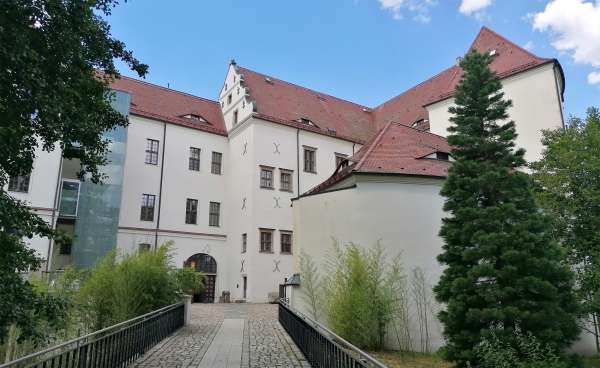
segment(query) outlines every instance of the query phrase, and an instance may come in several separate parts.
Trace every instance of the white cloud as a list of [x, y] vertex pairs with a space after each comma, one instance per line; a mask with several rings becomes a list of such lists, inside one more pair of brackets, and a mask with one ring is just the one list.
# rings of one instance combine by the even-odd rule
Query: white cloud
[[529, 41], [522, 47], [526, 49], [526, 50], [531, 51], [535, 46], [534, 42], [530, 40], [531, 41]]
[[600, 84], [600, 72], [593, 72], [588, 75], [588, 83], [593, 85], [596, 84]]
[[541, 31], [548, 31], [554, 35], [553, 47], [561, 52], [567, 52], [571, 54], [575, 62], [600, 67], [600, 1], [592, 2], [585, 0], [551, 0], [542, 12], [534, 14], [533, 19], [533, 29]]
[[404, 13], [408, 12], [412, 15], [412, 19], [419, 22], [426, 23], [430, 22], [431, 18], [429, 11], [431, 8], [437, 4], [437, 0], [378, 0], [382, 8], [390, 12], [394, 19], [400, 20], [404, 18]]
[[493, 0], [462, 0], [460, 5], [459, 10], [462, 14], [469, 15], [475, 15], [479, 17], [481, 12], [492, 4]]

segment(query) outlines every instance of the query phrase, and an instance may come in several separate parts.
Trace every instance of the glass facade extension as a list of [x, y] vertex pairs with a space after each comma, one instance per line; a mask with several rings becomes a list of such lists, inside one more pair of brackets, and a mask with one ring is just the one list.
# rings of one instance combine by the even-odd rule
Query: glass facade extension
[[[88, 180], [81, 182], [77, 207], [77, 218], [75, 224], [75, 237], [72, 249], [73, 265], [77, 267], [91, 267], [104, 255], [116, 248], [118, 227], [127, 139], [127, 128], [120, 127], [114, 130], [105, 133], [102, 137], [110, 139], [111, 143], [107, 157], [109, 163], [101, 168], [102, 172], [108, 176], [102, 184], [95, 184]], [[115, 91], [112, 107], [125, 115], [129, 114], [130, 94], [119, 91]]]

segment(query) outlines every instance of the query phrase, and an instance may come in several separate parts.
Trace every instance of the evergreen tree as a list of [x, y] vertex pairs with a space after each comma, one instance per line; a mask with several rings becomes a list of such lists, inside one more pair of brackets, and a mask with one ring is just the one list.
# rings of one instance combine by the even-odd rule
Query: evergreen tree
[[507, 110], [513, 103], [504, 99], [500, 80], [490, 68], [491, 56], [472, 51], [459, 62], [465, 73], [455, 92], [455, 106], [448, 110], [452, 114], [448, 140], [455, 160], [441, 192], [446, 198], [444, 208], [449, 216], [444, 219], [440, 234], [445, 241], [443, 252], [437, 259], [446, 267], [435, 289], [438, 300], [446, 304], [446, 309], [439, 314], [447, 341], [446, 356], [460, 367], [479, 364], [473, 349], [493, 331], [505, 342], [512, 343], [516, 333], [530, 333], [542, 344], [561, 351], [577, 337], [578, 329], [574, 315], [576, 306], [572, 291], [572, 274], [567, 265], [563, 264], [563, 255], [559, 248], [551, 239], [547, 219], [536, 207], [529, 176], [518, 169], [525, 165], [524, 150], [515, 148], [515, 123], [508, 120]]

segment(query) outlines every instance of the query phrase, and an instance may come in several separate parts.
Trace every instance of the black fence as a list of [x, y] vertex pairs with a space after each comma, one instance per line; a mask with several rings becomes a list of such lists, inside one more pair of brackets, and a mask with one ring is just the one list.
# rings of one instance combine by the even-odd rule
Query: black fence
[[306, 358], [313, 368], [388, 368], [325, 327], [298, 312], [293, 310], [284, 299], [279, 302], [279, 321]]
[[64, 343], [1, 365], [0, 368], [19, 368], [23, 367], [48, 368], [101, 368], [126, 367], [163, 339], [184, 325], [184, 303], [178, 303], [161, 309]]

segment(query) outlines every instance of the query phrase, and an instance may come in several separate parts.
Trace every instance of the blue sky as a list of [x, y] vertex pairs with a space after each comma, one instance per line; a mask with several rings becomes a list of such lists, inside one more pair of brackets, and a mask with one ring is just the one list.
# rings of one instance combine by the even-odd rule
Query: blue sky
[[[600, 106], [600, 0], [304, 0], [300, 1], [268, 0], [244, 1], [240, 0], [196, 1], [173, 0], [168, 2], [130, 0], [117, 7], [108, 19], [115, 37], [125, 42], [138, 58], [151, 66], [147, 81], [215, 100], [224, 78], [229, 61], [233, 58], [242, 66], [345, 99], [374, 107], [448, 67], [466, 51], [483, 24], [540, 56], [557, 58], [563, 66], [566, 76], [565, 108], [567, 115], [583, 115], [588, 106]], [[120, 69], [125, 75], [136, 76], [121, 65]]]

